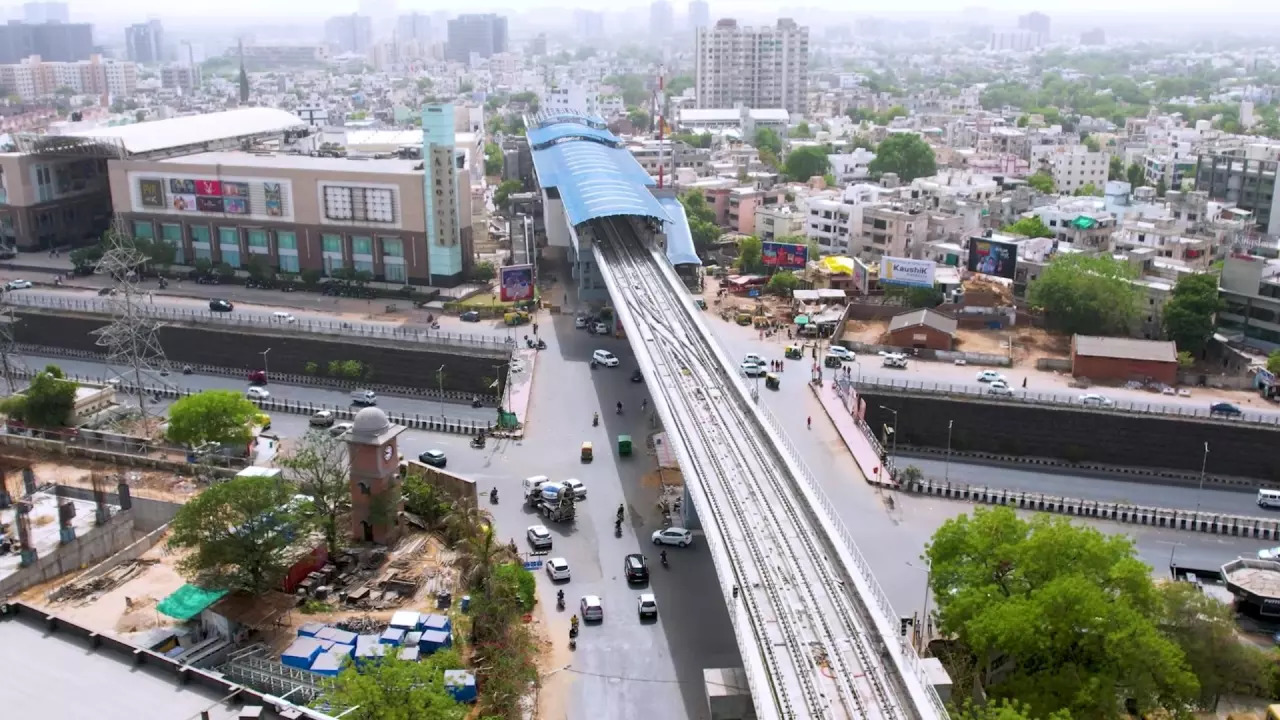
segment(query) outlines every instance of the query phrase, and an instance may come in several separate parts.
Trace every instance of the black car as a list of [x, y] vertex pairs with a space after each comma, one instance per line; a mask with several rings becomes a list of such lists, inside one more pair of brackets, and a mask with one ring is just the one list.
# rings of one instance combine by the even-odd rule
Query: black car
[[633, 371], [630, 377], [631, 382], [636, 383], [644, 383], [644, 377], [642, 371], [637, 369]]
[[1223, 402], [1211, 405], [1210, 410], [1210, 415], [1215, 416], [1238, 417], [1242, 415], [1241, 409], [1230, 403]]
[[625, 557], [624, 564], [625, 574], [628, 582], [633, 583], [643, 583], [649, 581], [649, 572], [647, 567], [647, 563], [644, 556], [640, 554], [629, 554]]
[[235, 308], [231, 302], [224, 300], [218, 299], [216, 300], [210, 300], [208, 304], [209, 310], [213, 312], [230, 312]]
[[479, 311], [468, 311], [461, 314], [460, 317], [461, 321], [466, 322], [480, 322], [481, 318]]

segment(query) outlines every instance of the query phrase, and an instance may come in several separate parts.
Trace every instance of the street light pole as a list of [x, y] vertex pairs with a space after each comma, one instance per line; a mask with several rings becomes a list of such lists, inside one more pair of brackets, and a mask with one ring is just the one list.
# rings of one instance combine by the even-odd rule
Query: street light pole
[[954, 420], [949, 420], [948, 425], [948, 434], [946, 460], [944, 475], [944, 481], [949, 483], [949, 467], [951, 454], [952, 440], [952, 433], [954, 422]]
[[898, 426], [899, 414], [897, 410], [881, 405], [881, 409], [892, 413], [894, 417], [894, 421], [892, 431], [893, 437], [891, 453], [891, 464], [896, 468], [896, 459], [897, 455], [896, 451], [898, 434]]
[[268, 364], [268, 355], [272, 348], [269, 348], [264, 351], [260, 352], [263, 358], [263, 372], [269, 381], [270, 379]]
[[443, 381], [445, 366], [441, 365], [437, 371], [438, 384], [440, 395], [441, 420], [443, 420], [445, 416], [443, 388]]
[[1198, 529], [1200, 520], [1199, 515], [1201, 504], [1201, 499], [1206, 472], [1207, 463], [1207, 459], [1209, 452], [1209, 443], [1204, 440], [1204, 451], [1202, 459], [1202, 466], [1200, 474], [1195, 514], [1195, 521]]

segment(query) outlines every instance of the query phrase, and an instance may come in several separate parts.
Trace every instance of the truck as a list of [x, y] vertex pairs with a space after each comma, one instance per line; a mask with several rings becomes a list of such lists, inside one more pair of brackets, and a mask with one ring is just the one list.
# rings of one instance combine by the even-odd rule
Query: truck
[[574, 520], [576, 514], [575, 505], [575, 493], [573, 489], [563, 483], [553, 482], [544, 482], [536, 492], [536, 499], [532, 502], [540, 514], [550, 521], [559, 522], [568, 522]]

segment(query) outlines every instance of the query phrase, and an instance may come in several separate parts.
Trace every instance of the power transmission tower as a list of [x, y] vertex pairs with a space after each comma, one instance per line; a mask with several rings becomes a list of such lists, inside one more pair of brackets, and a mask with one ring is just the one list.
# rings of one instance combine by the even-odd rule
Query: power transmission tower
[[160, 324], [151, 317], [144, 305], [147, 294], [138, 288], [137, 282], [148, 258], [135, 247], [118, 215], [112, 227], [104, 236], [105, 252], [96, 267], [96, 273], [112, 278], [114, 291], [108, 298], [113, 320], [109, 325], [95, 331], [97, 345], [106, 349], [108, 366], [115, 374], [125, 377], [127, 372], [137, 392], [140, 412], [144, 423], [148, 415], [145, 386], [148, 381], [154, 384], [169, 384], [162, 380], [162, 372], [167, 375], [167, 362], [159, 340]]

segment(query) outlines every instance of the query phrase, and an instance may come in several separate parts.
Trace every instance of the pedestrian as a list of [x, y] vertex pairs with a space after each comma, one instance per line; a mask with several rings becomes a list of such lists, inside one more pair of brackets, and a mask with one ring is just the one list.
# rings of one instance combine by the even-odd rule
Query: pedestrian
[[1027, 386], [1027, 377], [1026, 379], [1025, 375], [1022, 384], [1022, 386], [1025, 390]]
[[807, 429], [811, 429], [811, 417], [807, 417]]

